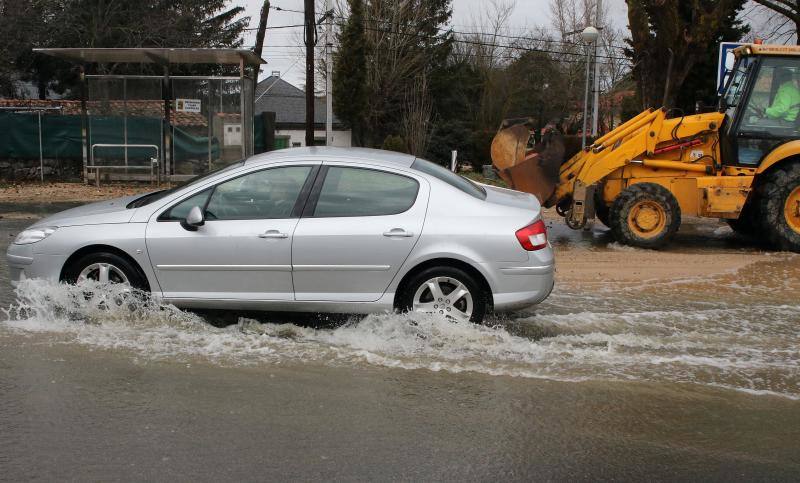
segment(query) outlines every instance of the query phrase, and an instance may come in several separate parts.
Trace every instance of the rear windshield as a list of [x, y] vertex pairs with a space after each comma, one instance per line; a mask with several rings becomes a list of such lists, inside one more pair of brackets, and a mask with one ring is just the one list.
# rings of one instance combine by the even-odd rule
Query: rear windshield
[[416, 159], [411, 167], [419, 171], [437, 178], [466, 193], [474, 197], [482, 200], [486, 198], [486, 191], [480, 186], [464, 177], [460, 176], [441, 166], [431, 162], [420, 159]]
[[243, 165], [245, 161], [239, 161], [234, 163], [195, 177], [183, 183], [166, 190], [163, 190], [149, 193], [131, 202], [127, 206], [127, 208], [136, 208], [147, 205], [173, 193], [178, 190], [204, 181], [209, 178], [222, 172], [234, 169]]

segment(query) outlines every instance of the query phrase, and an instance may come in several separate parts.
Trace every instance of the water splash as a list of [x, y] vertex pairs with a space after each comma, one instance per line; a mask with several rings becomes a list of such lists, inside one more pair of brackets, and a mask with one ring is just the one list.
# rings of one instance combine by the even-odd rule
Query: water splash
[[389, 367], [566, 380], [642, 380], [693, 383], [731, 388], [758, 394], [773, 394], [800, 399], [800, 334], [800, 306], [768, 299], [757, 303], [747, 300], [711, 303], [701, 297], [685, 299], [685, 286], [673, 293], [661, 286], [657, 305], [647, 291], [612, 294], [559, 290], [535, 311], [491, 320], [492, 327], [446, 321], [432, 316], [387, 314], [348, 318], [343, 324], [314, 328], [320, 321], [311, 315], [308, 324], [240, 318], [237, 324], [222, 328], [212, 326], [200, 316], [160, 304], [144, 295], [115, 286], [90, 285], [79, 287], [28, 280], [16, 289], [17, 302], [5, 311], [5, 326], [14, 331], [60, 333], [69, 341], [106, 348], [127, 349], [152, 359], [169, 358], [191, 361], [200, 358], [224, 365], [307, 363], [339, 365], [376, 365]]

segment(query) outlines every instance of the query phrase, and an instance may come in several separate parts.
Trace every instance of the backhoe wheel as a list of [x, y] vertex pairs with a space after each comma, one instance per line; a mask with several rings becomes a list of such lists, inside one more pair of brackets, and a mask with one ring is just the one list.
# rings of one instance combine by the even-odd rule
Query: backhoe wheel
[[610, 227], [610, 222], [609, 218], [610, 212], [610, 207], [606, 205], [604, 200], [602, 199], [602, 195], [599, 193], [595, 195], [595, 215], [597, 219], [603, 223], [606, 227]]
[[725, 220], [735, 233], [751, 239], [757, 238], [760, 233], [760, 218], [758, 214], [758, 204], [755, 200], [747, 203], [740, 214], [739, 219], [729, 219]]
[[775, 170], [768, 174], [767, 179], [758, 187], [757, 191], [759, 210], [762, 216], [763, 231], [770, 242], [780, 249], [789, 251], [800, 252], [800, 162], [796, 162]]
[[671, 192], [659, 185], [651, 183], [639, 183], [629, 187], [617, 196], [610, 209], [609, 220], [612, 233], [616, 239], [624, 244], [646, 248], [657, 248], [663, 245], [673, 236], [680, 226], [681, 216], [679, 204]]

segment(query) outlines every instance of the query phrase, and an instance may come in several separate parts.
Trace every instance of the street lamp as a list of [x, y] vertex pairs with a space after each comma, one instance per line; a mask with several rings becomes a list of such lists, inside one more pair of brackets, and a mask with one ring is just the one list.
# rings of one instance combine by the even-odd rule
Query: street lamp
[[[591, 49], [587, 47], [586, 64], [586, 78], [585, 95], [583, 119], [582, 138], [582, 148], [586, 148], [586, 134], [588, 127], [587, 123], [588, 119], [589, 86], [590, 65], [591, 61], [590, 56]], [[592, 26], [588, 26], [581, 32], [581, 36], [585, 43], [591, 45], [595, 43], [599, 37], [600, 33], [598, 29]]]
[[599, 37], [600, 33], [598, 29], [592, 26], [588, 26], [581, 32], [581, 36], [586, 43], [591, 44], [595, 42]]

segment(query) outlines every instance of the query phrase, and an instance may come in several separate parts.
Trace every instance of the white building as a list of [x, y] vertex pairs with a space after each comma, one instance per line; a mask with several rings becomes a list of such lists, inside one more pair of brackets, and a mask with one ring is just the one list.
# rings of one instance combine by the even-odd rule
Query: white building
[[[305, 92], [285, 81], [275, 74], [257, 83], [255, 97], [255, 116], [263, 112], [275, 112], [276, 116], [275, 135], [275, 149], [305, 146]], [[326, 135], [325, 131], [326, 113], [325, 98], [315, 98], [315, 145], [325, 145]], [[341, 123], [334, 114], [333, 119], [333, 146], [350, 147], [352, 138], [350, 129], [344, 129]]]

